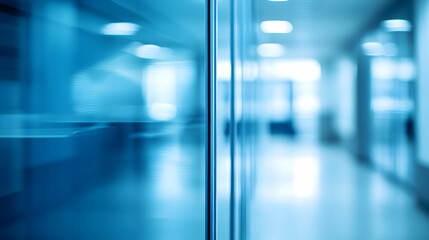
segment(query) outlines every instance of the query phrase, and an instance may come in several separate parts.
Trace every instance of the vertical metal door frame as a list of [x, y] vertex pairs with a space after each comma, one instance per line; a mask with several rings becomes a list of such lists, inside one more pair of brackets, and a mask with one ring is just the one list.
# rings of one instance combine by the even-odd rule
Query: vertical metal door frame
[[235, 177], [236, 177], [235, 170], [236, 172], [235, 163], [235, 155], [236, 133], [235, 101], [235, 92], [236, 70], [236, 45], [237, 21], [236, 16], [237, 0], [230, 0], [230, 60], [231, 68], [230, 91], [230, 119], [229, 123], [230, 135], [230, 240], [236, 239], [236, 222], [235, 209], [236, 200]]
[[216, 68], [217, 63], [216, 59], [217, 53], [217, 23], [218, 17], [217, 12], [217, 0], [206, 0], [206, 70], [206, 92], [207, 96], [206, 101], [206, 127], [207, 131], [206, 144], [206, 239], [210, 240], [214, 240], [217, 238], [216, 233], [217, 229], [216, 222], [217, 205], [216, 198], [216, 119]]

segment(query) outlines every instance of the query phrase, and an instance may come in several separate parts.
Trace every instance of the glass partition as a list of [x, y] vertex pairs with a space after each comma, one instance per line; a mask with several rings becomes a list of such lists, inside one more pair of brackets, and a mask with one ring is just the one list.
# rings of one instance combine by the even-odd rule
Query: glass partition
[[371, 153], [370, 158], [378, 169], [409, 185], [413, 185], [414, 175], [414, 149], [415, 95], [414, 91], [415, 85], [415, 71], [413, 36], [413, 23], [411, 15], [411, 4], [405, 2], [398, 9], [385, 16], [377, 28], [365, 36], [360, 46], [369, 67], [370, 97], [370, 121], [371, 145]]
[[0, 0], [0, 149], [0, 239], [204, 239], [206, 218], [205, 179], [206, 158], [205, 139], [207, 128], [205, 120], [207, 77], [205, 70], [206, 58], [206, 1], [185, 0], [181, 1], [119, 0]]

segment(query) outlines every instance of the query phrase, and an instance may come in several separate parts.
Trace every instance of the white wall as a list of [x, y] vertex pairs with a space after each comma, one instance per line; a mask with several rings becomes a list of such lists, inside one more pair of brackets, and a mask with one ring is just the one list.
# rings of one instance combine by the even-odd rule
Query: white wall
[[328, 61], [322, 65], [322, 79], [320, 87], [321, 108], [321, 112], [332, 114], [333, 131], [344, 141], [350, 141], [354, 136], [355, 132], [356, 92], [356, 63], [347, 55], [342, 55]]

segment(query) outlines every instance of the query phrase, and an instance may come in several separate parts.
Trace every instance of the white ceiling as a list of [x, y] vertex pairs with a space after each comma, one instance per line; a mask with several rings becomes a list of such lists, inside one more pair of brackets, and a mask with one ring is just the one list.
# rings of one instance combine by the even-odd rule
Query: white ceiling
[[276, 2], [265, 0], [257, 0], [257, 15], [255, 24], [258, 29], [260, 21], [271, 20], [285, 20], [289, 21], [293, 24], [294, 28], [293, 32], [289, 34], [271, 34], [263, 33], [258, 30], [258, 43], [278, 43], [283, 44], [286, 48], [286, 57], [295, 58], [326, 58], [340, 53], [350, 41], [357, 38], [362, 31], [370, 24], [372, 20], [390, 4], [395, 0], [291, 0], [283, 2]]

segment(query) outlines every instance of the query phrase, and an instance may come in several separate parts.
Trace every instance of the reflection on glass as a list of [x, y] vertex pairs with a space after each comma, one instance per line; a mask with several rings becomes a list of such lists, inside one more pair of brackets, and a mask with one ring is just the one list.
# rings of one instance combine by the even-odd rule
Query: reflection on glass
[[218, 49], [216, 65], [216, 71], [217, 75], [216, 84], [216, 150], [217, 159], [216, 174], [217, 179], [216, 183], [217, 203], [217, 228], [216, 232], [218, 239], [231, 239], [231, 153], [231, 105], [233, 100], [231, 94], [231, 78], [232, 74], [231, 55], [231, 0], [218, 1]]
[[205, 235], [205, 153], [204, 147], [205, 51], [205, 1], [137, 1], [131, 0], [95, 1], [67, 0], [62, 1], [42, 0], [3, 1], [0, 6], [0, 96], [0, 239], [203, 239]]
[[363, 54], [367, 56], [367, 60], [370, 66], [369, 79], [371, 83], [370, 105], [371, 109], [372, 139], [372, 149], [371, 157], [378, 168], [390, 175], [408, 184], [413, 184], [413, 144], [409, 129], [414, 117], [414, 97], [413, 92], [415, 77], [415, 67], [412, 59], [413, 55], [412, 25], [408, 18], [410, 13], [406, 4], [405, 9], [400, 9], [395, 12], [395, 16], [402, 16], [406, 18], [402, 19], [388, 19], [381, 22], [380, 27], [365, 36], [365, 41], [362, 45]]

